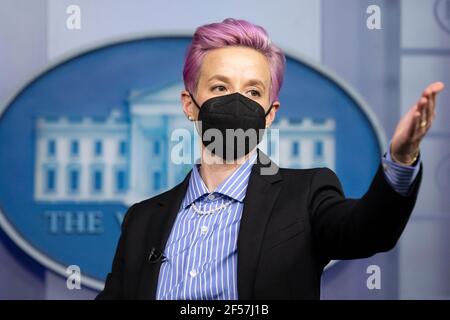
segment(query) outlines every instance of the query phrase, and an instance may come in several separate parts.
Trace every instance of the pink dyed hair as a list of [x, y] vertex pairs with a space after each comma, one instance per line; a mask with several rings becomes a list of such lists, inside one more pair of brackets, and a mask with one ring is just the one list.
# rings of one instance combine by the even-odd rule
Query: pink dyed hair
[[270, 68], [271, 82], [271, 86], [269, 96], [271, 102], [278, 100], [278, 96], [282, 85], [286, 61], [285, 56], [281, 49], [272, 44], [267, 32], [264, 28], [244, 20], [239, 20], [228, 18], [219, 23], [206, 24], [197, 28], [194, 34], [192, 42], [187, 50], [183, 71], [183, 76], [185, 88], [193, 94], [196, 92], [201, 66], [203, 59], [209, 50], [231, 46], [242, 46], [252, 48], [263, 54], [268, 60]]

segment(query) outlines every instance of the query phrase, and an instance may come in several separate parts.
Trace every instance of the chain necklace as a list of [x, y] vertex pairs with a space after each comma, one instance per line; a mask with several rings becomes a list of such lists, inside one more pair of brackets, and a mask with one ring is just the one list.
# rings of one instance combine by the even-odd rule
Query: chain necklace
[[230, 200], [217, 207], [213, 209], [205, 210], [201, 210], [196, 206], [195, 202], [192, 203], [192, 207], [195, 212], [201, 215], [206, 215], [211, 214], [215, 212], [219, 211], [229, 206], [233, 201], [233, 199], [230, 199]]

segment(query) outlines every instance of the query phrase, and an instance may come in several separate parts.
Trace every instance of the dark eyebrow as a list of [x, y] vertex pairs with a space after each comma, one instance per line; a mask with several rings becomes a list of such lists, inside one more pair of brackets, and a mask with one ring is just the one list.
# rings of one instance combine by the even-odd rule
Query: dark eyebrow
[[[208, 82], [214, 79], [229, 83], [229, 78], [225, 76], [218, 74], [211, 76], [208, 80]], [[265, 91], [265, 87], [263, 82], [257, 79], [249, 79], [247, 83], [249, 85], [260, 85]]]

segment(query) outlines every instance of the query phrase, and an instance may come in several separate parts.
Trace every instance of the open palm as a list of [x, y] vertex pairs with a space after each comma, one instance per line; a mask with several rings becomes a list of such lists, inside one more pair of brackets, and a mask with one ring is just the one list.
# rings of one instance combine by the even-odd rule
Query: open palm
[[391, 148], [391, 153], [395, 160], [405, 164], [410, 163], [418, 152], [420, 143], [430, 128], [436, 116], [436, 95], [443, 90], [444, 86], [443, 82], [434, 82], [425, 89], [419, 99], [409, 110], [398, 123], [392, 139]]

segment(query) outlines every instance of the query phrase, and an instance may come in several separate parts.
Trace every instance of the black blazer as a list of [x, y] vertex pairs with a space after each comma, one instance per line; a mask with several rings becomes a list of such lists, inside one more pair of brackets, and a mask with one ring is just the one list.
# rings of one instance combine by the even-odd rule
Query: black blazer
[[[246, 193], [238, 238], [238, 299], [320, 299], [320, 278], [324, 267], [331, 259], [346, 259], [363, 258], [392, 249], [401, 235], [415, 204], [423, 171], [422, 164], [408, 196], [402, 196], [393, 189], [385, 179], [381, 162], [367, 192], [359, 199], [346, 199], [340, 181], [330, 168], [298, 169], [279, 168], [275, 175], [263, 175], [261, 170], [268, 165], [275, 166], [265, 154], [258, 149], [258, 158], [253, 166]], [[158, 279], [161, 262], [148, 261], [152, 248], [163, 251], [188, 186], [190, 172], [182, 182], [169, 191], [131, 206], [124, 218], [121, 234], [111, 270], [107, 277], [104, 289], [96, 299], [155, 299]]]

